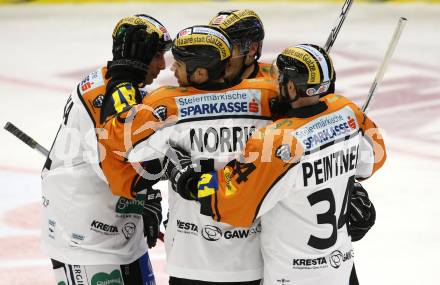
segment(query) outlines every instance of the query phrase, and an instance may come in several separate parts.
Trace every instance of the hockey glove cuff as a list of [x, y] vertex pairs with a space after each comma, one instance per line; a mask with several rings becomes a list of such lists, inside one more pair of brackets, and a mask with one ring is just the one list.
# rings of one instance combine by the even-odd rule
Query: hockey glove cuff
[[176, 192], [183, 198], [187, 200], [197, 200], [197, 183], [202, 173], [195, 171], [198, 169], [198, 165], [192, 162], [191, 158], [188, 153], [181, 149], [177, 147], [170, 147], [167, 152], [165, 158], [163, 162], [163, 167], [165, 170], [165, 174], [167, 178], [171, 183], [172, 189]]
[[373, 204], [370, 200], [367, 192], [359, 182], [355, 182], [350, 201], [349, 218], [349, 227], [348, 229], [353, 241], [357, 241], [363, 238], [367, 232], [371, 229], [375, 222], [376, 218], [376, 212]]
[[162, 199], [160, 191], [156, 189], [150, 188], [147, 192], [144, 204], [143, 218], [144, 228], [144, 235], [146, 236], [148, 247], [151, 248], [155, 246], [160, 232], [160, 225], [162, 221], [162, 212], [161, 203]]

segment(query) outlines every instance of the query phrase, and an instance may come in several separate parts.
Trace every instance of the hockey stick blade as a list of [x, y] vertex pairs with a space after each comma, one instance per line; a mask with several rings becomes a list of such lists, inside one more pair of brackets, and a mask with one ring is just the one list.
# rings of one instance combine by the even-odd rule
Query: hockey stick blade
[[365, 113], [367, 112], [371, 102], [378, 87], [382, 81], [386, 70], [388, 66], [396, 46], [400, 38], [402, 32], [407, 22], [407, 19], [403, 17], [400, 17], [396, 28], [392, 37], [391, 41], [388, 46], [386, 53], [379, 69], [374, 80], [370, 89], [367, 97], [362, 107], [362, 111]]
[[43, 155], [47, 157], [49, 153], [49, 151], [45, 148], [39, 144], [33, 139], [10, 122], [7, 122], [4, 128], [6, 130], [12, 134], [23, 142], [30, 147], [37, 150], [38, 151]]
[[333, 28], [332, 29], [330, 34], [324, 46], [324, 50], [328, 53], [329, 53], [334, 43], [341, 28], [350, 9], [352, 5], [353, 1], [354, 0], [346, 0], [343, 6], [340, 14]]

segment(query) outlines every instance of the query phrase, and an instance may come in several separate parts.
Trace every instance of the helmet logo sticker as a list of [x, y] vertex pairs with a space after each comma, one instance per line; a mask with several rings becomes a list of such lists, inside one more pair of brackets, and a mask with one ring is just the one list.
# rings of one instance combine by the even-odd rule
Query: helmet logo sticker
[[[126, 25], [142, 25], [146, 26], [147, 32], [151, 33], [152, 32], [156, 32], [161, 38], [165, 33], [159, 28], [157, 21], [155, 25], [152, 21], [152, 19], [138, 16], [129, 16], [124, 18], [123, 18], [119, 21], [114, 29], [113, 34], [113, 38], [115, 38], [121, 26]], [[167, 32], [166, 32], [167, 35], [169, 33]]]
[[229, 48], [233, 48], [229, 45], [229, 42], [224, 35], [217, 31], [207, 27], [194, 27], [193, 30], [194, 33], [209, 34], [214, 35], [222, 39]]
[[322, 81], [329, 81], [331, 75], [329, 74], [330, 72], [329, 68], [324, 58], [323, 54], [319, 52], [319, 51], [312, 47], [307, 45], [299, 45], [297, 46], [306, 50], [315, 57], [316, 60], [318, 61], [322, 71], [323, 77]]
[[321, 84], [318, 89], [313, 88], [309, 88], [306, 90], [306, 94], [310, 96], [323, 93], [327, 91], [330, 85], [330, 83], [331, 82], [327, 81]]
[[215, 30], [208, 27], [194, 27], [191, 29], [186, 29], [179, 33], [175, 41], [175, 45], [178, 46], [204, 45], [209, 45], [214, 47], [218, 50], [221, 60], [223, 60], [231, 56], [231, 47], [229, 42], [227, 38], [219, 32]]
[[226, 29], [231, 26], [233, 25], [240, 20], [249, 17], [254, 17], [258, 19], [260, 18], [258, 16], [254, 11], [245, 9], [244, 10], [240, 10], [232, 13], [226, 17], [223, 21], [220, 26], [222, 29]]
[[185, 29], [179, 32], [178, 37], [180, 37], [192, 34], [192, 29], [190, 28], [186, 29]]
[[282, 53], [282, 55], [288, 56], [301, 62], [304, 63], [307, 68], [309, 72], [309, 75], [307, 83], [310, 84], [319, 84], [321, 80], [320, 75], [319, 68], [316, 62], [313, 58], [312, 55], [305, 50], [300, 48], [295, 47], [293, 48], [289, 48], [285, 49]]
[[212, 20], [210, 24], [212, 25], [216, 25], [217, 26], [221, 24], [227, 17], [229, 15], [222, 14], [220, 15], [219, 15]]

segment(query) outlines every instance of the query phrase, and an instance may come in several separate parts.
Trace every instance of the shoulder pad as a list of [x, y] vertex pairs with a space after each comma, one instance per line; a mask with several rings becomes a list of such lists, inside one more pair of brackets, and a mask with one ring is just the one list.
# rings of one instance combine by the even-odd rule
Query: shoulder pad
[[191, 93], [192, 88], [188, 87], [170, 86], [163, 86], [156, 89], [151, 92], [144, 98], [144, 102], [146, 101], [152, 103], [153, 103], [159, 100], [163, 100], [166, 98], [171, 98]]
[[104, 85], [105, 83], [104, 76], [103, 78], [102, 68], [100, 68], [87, 75], [79, 84], [78, 89], [81, 96], [88, 92]]
[[333, 94], [330, 94], [326, 95], [319, 100], [326, 102], [327, 105], [335, 105], [335, 104], [343, 106], [342, 105], [354, 104], [355, 105], [352, 101], [341, 95], [332, 93]]
[[247, 79], [246, 79], [242, 81], [242, 85], [243, 83], [247, 88], [251, 88], [266, 89], [278, 92], [278, 83], [274, 80], [269, 79], [262, 77], [259, 78]]

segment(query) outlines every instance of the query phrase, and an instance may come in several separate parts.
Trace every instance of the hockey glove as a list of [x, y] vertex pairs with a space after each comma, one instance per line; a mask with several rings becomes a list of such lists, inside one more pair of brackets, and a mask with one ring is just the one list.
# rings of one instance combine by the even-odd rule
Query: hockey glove
[[142, 25], [125, 25], [120, 28], [113, 41], [113, 60], [107, 63], [107, 72], [105, 76], [109, 81], [106, 86], [106, 91], [101, 108], [100, 123], [102, 123], [110, 116], [114, 115], [116, 112], [110, 95], [117, 90], [120, 84], [126, 85], [130, 85], [134, 88], [136, 101], [143, 100], [138, 89], [139, 85], [143, 85], [148, 71], [148, 67], [158, 50], [159, 39], [158, 34], [154, 32], [150, 34], [146, 32], [146, 27]]
[[165, 170], [165, 175], [167, 179], [171, 182], [172, 189], [176, 192], [183, 198], [187, 200], [197, 200], [197, 183], [202, 173], [196, 172], [197, 164], [193, 163], [188, 153], [181, 149], [177, 147], [170, 147], [167, 152], [165, 158], [163, 162], [163, 167]]
[[113, 61], [110, 61], [107, 66], [108, 67], [107, 78], [111, 77], [119, 81], [121, 80], [131, 82], [135, 85], [143, 82], [148, 71], [148, 67], [158, 50], [159, 41], [159, 37], [157, 33], [148, 33], [145, 26], [141, 25], [127, 25], [120, 28], [113, 41]]
[[355, 181], [350, 201], [349, 218], [349, 234], [351, 235], [352, 241], [357, 241], [363, 238], [365, 235], [371, 228], [374, 225], [376, 217], [376, 212], [373, 204], [370, 200], [367, 192], [360, 183], [356, 182]]
[[160, 232], [160, 225], [162, 221], [162, 214], [161, 201], [162, 199], [160, 190], [155, 189], [151, 188], [148, 189], [144, 204], [143, 218], [144, 230], [144, 234], [147, 240], [148, 247], [151, 248], [155, 246]]

